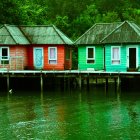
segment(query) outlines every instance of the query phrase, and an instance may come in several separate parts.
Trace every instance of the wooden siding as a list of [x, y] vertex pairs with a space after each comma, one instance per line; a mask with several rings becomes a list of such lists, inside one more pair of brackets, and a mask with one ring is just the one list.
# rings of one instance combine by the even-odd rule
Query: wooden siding
[[28, 53], [28, 64], [27, 69], [29, 69], [33, 70], [34, 69], [33, 58], [33, 47], [32, 46], [28, 46], [27, 55]]
[[9, 60], [9, 64], [0, 64], [0, 68], [5, 68], [9, 70], [23, 70], [27, 67], [28, 63], [27, 49], [26, 46], [10, 46], [9, 49], [9, 58], [10, 56]]
[[[64, 70], [65, 60], [65, 54], [64, 47], [66, 46], [62, 45], [33, 45], [29, 47], [28, 50], [28, 58], [29, 56], [28, 65], [28, 69], [33, 69], [31, 70], [35, 69], [34, 66], [33, 52], [33, 48], [36, 47], [40, 48], [39, 47], [43, 48], [44, 56], [44, 63], [43, 70]], [[57, 64], [49, 64], [48, 55], [48, 47], [57, 47]]]
[[81, 70], [87, 70], [87, 68], [94, 68], [96, 70], [103, 70], [104, 68], [104, 53], [103, 49], [104, 51], [103, 47], [99, 46], [95, 46], [95, 63], [93, 64], [87, 64], [86, 57], [86, 46], [79, 46], [78, 49], [78, 69]]
[[[113, 72], [112, 71], [116, 72], [116, 71], [120, 72], [118, 71], [127, 71], [127, 51], [126, 46], [121, 46], [120, 49], [120, 64], [117, 65], [113, 64], [112, 65], [111, 58], [112, 60], [111, 55], [111, 45], [107, 45], [106, 47], [105, 45], [105, 66], [107, 73], [109, 71]], [[115, 46], [114, 44], [113, 46]], [[116, 46], [118, 46], [117, 44]]]
[[72, 49], [70, 49], [70, 59], [66, 59], [66, 48], [65, 51], [65, 64], [64, 69], [69, 70], [73, 69], [72, 68]]
[[[44, 70], [64, 70], [64, 46], [62, 45], [57, 46], [55, 45], [51, 46], [53, 45], [46, 45], [48, 46], [44, 46]], [[48, 47], [57, 47], [57, 64], [49, 64], [48, 55]]]

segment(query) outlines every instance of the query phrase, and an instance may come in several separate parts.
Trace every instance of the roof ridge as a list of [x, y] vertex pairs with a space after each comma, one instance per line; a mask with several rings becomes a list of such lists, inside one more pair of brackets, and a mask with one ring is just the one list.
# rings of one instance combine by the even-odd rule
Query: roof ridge
[[29, 42], [31, 45], [32, 43], [32, 42], [25, 33], [19, 25], [18, 27], [19, 29], [24, 36]]
[[52, 27], [54, 25], [52, 24], [48, 25], [19, 25], [19, 27]]
[[96, 23], [94, 24], [83, 34], [73, 43], [75, 44], [77, 42], [87, 33], [98, 24]]
[[[140, 37], [140, 32], [137, 32], [137, 31], [136, 27], [135, 27], [129, 22], [127, 20], [127, 22], [129, 25], [130, 26], [133, 28], [137, 35], [138, 34]], [[133, 22], [135, 25], [135, 26], [137, 26], [140, 31], [140, 28]]]
[[[121, 25], [117, 25], [119, 26], [113, 29], [115, 30], [113, 30], [108, 34], [100, 41], [101, 43], [108, 37], [118, 29], [123, 25], [126, 21], [123, 22], [119, 24]], [[119, 22], [118, 21], [118, 23], [119, 23]]]
[[11, 32], [9, 31], [8, 26], [10, 25], [4, 24], [4, 26], [12, 38], [15, 42], [17, 45], [18, 43], [14, 37], [13, 36]]
[[[60, 35], [60, 33], [63, 34], [64, 36], [67, 37], [67, 39], [69, 39], [72, 42], [72, 40], [69, 37], [67, 37], [67, 35], [63, 33], [62, 31], [58, 29], [55, 25], [52, 25], [57, 34], [58, 34], [59, 36], [61, 38], [64, 44], [70, 44], [66, 42], [66, 41], [63, 39], [63, 37]], [[60, 33], [59, 33], [60, 32]], [[72, 43], [71, 44], [72, 44]]]
[[65, 44], [66, 43], [59, 33], [58, 32], [54, 24], [53, 27], [56, 32], [62, 40]]

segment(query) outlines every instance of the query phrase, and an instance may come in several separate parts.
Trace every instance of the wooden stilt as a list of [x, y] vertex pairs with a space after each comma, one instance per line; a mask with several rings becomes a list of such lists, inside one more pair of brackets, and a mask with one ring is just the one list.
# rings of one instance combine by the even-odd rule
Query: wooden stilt
[[89, 77], [88, 75], [86, 79], [87, 81], [87, 90], [89, 90]]
[[41, 73], [40, 78], [40, 82], [41, 90], [41, 94], [43, 91], [43, 77]]
[[68, 89], [70, 92], [71, 88], [71, 84], [70, 86], [71, 81], [70, 83], [71, 80], [71, 77], [68, 77]]
[[106, 92], [108, 89], [108, 78], [104, 79], [106, 80], [106, 85], [105, 83]]
[[82, 80], [81, 75], [79, 75], [78, 80], [78, 82], [80, 90], [81, 90]]
[[7, 90], [9, 94], [9, 89], [10, 85], [9, 78], [10, 80], [9, 73], [7, 76]]
[[115, 92], [117, 89], [117, 79], [115, 77], [114, 80], [115, 86], [114, 84], [115, 88]]
[[64, 82], [63, 80], [64, 84], [63, 82], [64, 86], [64, 91], [66, 91], [66, 77], [64, 75]]
[[117, 79], [117, 92], [120, 88], [120, 76], [118, 76]]
[[98, 80], [96, 76], [96, 86], [98, 84]]

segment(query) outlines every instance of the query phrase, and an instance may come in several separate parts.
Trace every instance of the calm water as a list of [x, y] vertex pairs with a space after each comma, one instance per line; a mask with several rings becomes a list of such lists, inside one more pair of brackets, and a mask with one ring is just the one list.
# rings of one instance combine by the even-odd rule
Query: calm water
[[104, 87], [100, 86], [102, 87], [92, 88], [88, 92], [83, 88], [81, 92], [77, 90], [69, 91], [65, 92], [51, 91], [45, 91], [43, 95], [38, 92], [23, 92], [19, 91], [14, 93], [8, 97], [1, 94], [0, 99], [0, 140], [33, 140], [31, 139], [40, 140], [77, 140], [109, 140], [119, 140], [140, 139], [140, 91], [122, 91], [117, 93], [110, 87], [108, 92], [104, 92]]

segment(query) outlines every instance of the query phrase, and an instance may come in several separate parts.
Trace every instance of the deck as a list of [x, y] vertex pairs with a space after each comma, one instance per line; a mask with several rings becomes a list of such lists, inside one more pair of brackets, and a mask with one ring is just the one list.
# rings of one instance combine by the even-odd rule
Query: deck
[[43, 76], [47, 76], [50, 75], [48, 76], [64, 77], [64, 76], [69, 77], [69, 76], [71, 77], [75, 77], [80, 75], [83, 76], [88, 76], [93, 77], [91, 76], [100, 77], [115, 77], [117, 76], [129, 78], [134, 77], [140, 77], [140, 72], [108, 72], [104, 71], [82, 70], [66, 70], [62, 71], [54, 70], [46, 71], [48, 70], [15, 70], [17, 71], [9, 70], [10, 71], [5, 70], [1, 70], [0, 73], [0, 77], [4, 77], [8, 75], [12, 77], [33, 77], [37, 76], [37, 77], [41, 75]]
[[[121, 79], [124, 78], [140, 78], [140, 72], [114, 72], [98, 71], [88, 70], [84, 71], [80, 70], [70, 70], [58, 71], [52, 70], [54, 71], [38, 70], [25, 70], [17, 71], [8, 70], [10, 71], [5, 70], [1, 70], [3, 71], [0, 71], [0, 78], [4, 77], [7, 78], [7, 89], [9, 92], [10, 82], [10, 78], [14, 77], [15, 78], [22, 78], [27, 77], [31, 78], [38, 77], [40, 78], [40, 88], [42, 92], [43, 90], [43, 84], [44, 78], [51, 77], [56, 77], [56, 78], [60, 77], [65, 79], [66, 77], [70, 81], [71, 78], [75, 78], [76, 79], [78, 84], [81, 90], [82, 84], [82, 79], [86, 79], [87, 87], [89, 86], [89, 79], [92, 78], [97, 80], [99, 78], [104, 78], [106, 82], [106, 87], [108, 87], [108, 79], [110, 78], [114, 79], [114, 81], [116, 84], [116, 88], [118, 88], [120, 87]], [[65, 84], [65, 80], [64, 80], [62, 84]]]

